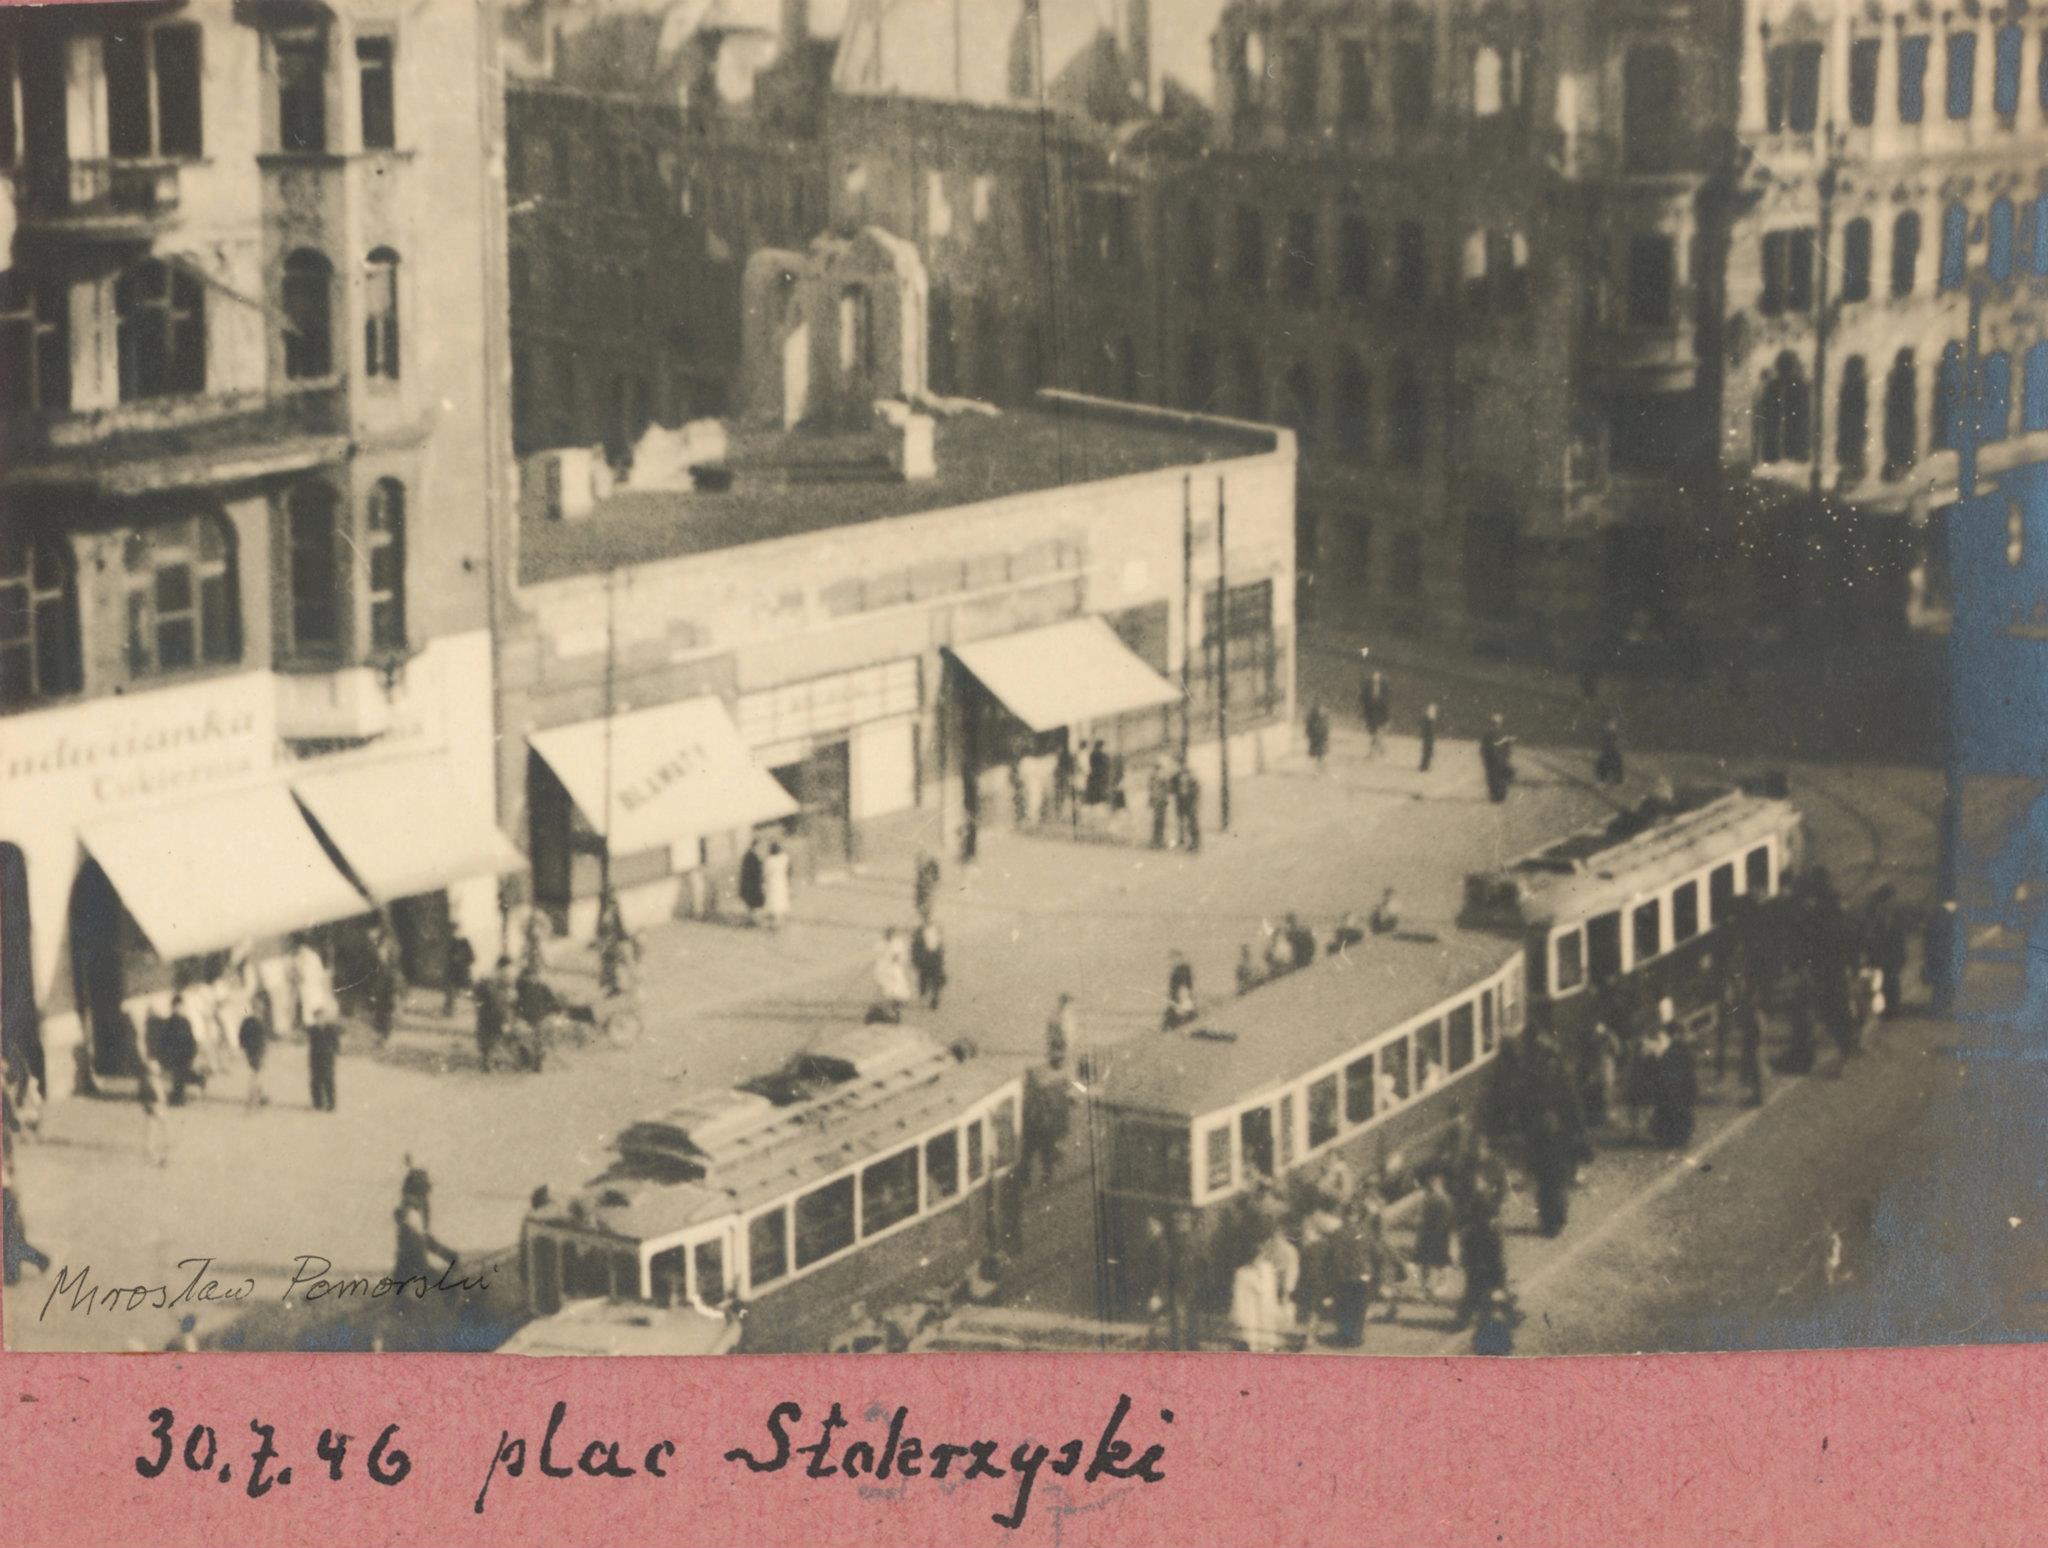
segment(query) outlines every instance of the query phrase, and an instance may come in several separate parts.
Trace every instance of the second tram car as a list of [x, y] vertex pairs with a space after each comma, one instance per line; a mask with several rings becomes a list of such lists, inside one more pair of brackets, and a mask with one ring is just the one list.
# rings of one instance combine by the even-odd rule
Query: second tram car
[[1772, 777], [1739, 785], [1685, 790], [1646, 801], [1526, 855], [1503, 870], [1468, 875], [1460, 924], [1507, 933], [1523, 943], [1528, 957], [1530, 1021], [1582, 1056], [1596, 1021], [1605, 1018], [1617, 1033], [1670, 997], [1682, 1019], [1711, 1023], [1716, 994], [1712, 975], [1702, 971], [1709, 958], [1781, 916], [1787, 880], [1803, 863], [1804, 818], [1788, 797], [1782, 778]]
[[739, 1089], [699, 1097], [631, 1125], [614, 1141], [615, 1160], [595, 1181], [561, 1201], [537, 1200], [521, 1235], [531, 1321], [504, 1346], [506, 1352], [559, 1354], [797, 1352], [827, 1348], [857, 1301], [917, 1295], [962, 1275], [1014, 1230], [1010, 1182], [1019, 1144], [1022, 1077], [902, 1027], [854, 1031]]
[[1524, 1027], [1523, 951], [1481, 932], [1451, 931], [1442, 937], [1408, 932], [1370, 938], [1343, 954], [1217, 1006], [1188, 1035], [1143, 1038], [1109, 1051], [1089, 1082], [1101, 1173], [1103, 1250], [1113, 1303], [1122, 1315], [1135, 1316], [1155, 1292], [1199, 1321], [1227, 1306], [1232, 1231], [1263, 1184], [1343, 1155], [1356, 1174], [1394, 1163], [1394, 1147], [1422, 1145], [1462, 1107], [1476, 1108], [1502, 1041]]

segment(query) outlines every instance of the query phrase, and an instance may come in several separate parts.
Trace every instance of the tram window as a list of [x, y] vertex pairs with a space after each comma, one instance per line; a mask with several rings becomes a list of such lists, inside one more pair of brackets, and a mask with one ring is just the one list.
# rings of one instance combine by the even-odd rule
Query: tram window
[[1338, 1115], [1338, 1076], [1333, 1073], [1312, 1083], [1307, 1091], [1308, 1147], [1314, 1149], [1335, 1139], [1340, 1131]]
[[1718, 923], [1728, 918], [1732, 912], [1735, 893], [1735, 869], [1732, 861], [1716, 867], [1710, 874], [1709, 887], [1710, 923]]
[[695, 1297], [702, 1305], [713, 1307], [721, 1306], [727, 1297], [722, 1240], [714, 1239], [696, 1245], [694, 1251]]
[[1228, 1124], [1214, 1126], [1206, 1132], [1204, 1139], [1205, 1171], [1205, 1190], [1211, 1193], [1230, 1188], [1232, 1178], [1231, 1134]]
[[1370, 1054], [1348, 1064], [1344, 1072], [1345, 1103], [1344, 1108], [1345, 1122], [1352, 1124], [1363, 1124], [1371, 1119], [1373, 1112], [1374, 1061]]
[[930, 1198], [935, 1201], [953, 1197], [960, 1189], [958, 1131], [948, 1131], [928, 1139], [925, 1148], [925, 1167]]
[[1240, 1113], [1239, 1127], [1244, 1169], [1247, 1177], [1260, 1176], [1270, 1178], [1275, 1175], [1273, 1113], [1271, 1107], [1261, 1106]]
[[918, 1150], [914, 1145], [871, 1164], [863, 1170], [861, 1178], [861, 1236], [870, 1236], [912, 1217], [918, 1212]]
[[1470, 1001], [1453, 1008], [1447, 1019], [1448, 1043], [1448, 1071], [1455, 1072], [1474, 1062], [1474, 1008]]
[[1387, 1043], [1380, 1050], [1379, 1100], [1375, 1105], [1382, 1110], [1407, 1099], [1410, 1090], [1409, 1039], [1404, 1035]]
[[1580, 930], [1575, 928], [1557, 935], [1555, 945], [1557, 962], [1555, 992], [1561, 994], [1579, 988], [1584, 981], [1584, 937]]
[[796, 1204], [795, 1227], [796, 1268], [803, 1269], [852, 1245], [855, 1239], [854, 1203], [855, 1199], [854, 1179], [849, 1174], [800, 1197]]
[[1125, 1118], [1116, 1120], [1110, 1132], [1111, 1149], [1110, 1170], [1112, 1187], [1121, 1192], [1186, 1200], [1190, 1195], [1189, 1135], [1187, 1129]]
[[967, 1147], [968, 1181], [971, 1185], [980, 1181], [984, 1173], [984, 1121], [978, 1117], [969, 1122], [966, 1129]]
[[1496, 987], [1489, 987], [1480, 998], [1480, 1046], [1482, 1055], [1491, 1054], [1495, 1047], [1497, 1036], [1496, 1013], [1496, 995], [1500, 992]]
[[759, 1216], [750, 1222], [748, 1236], [750, 1286], [756, 1291], [784, 1276], [788, 1270], [786, 1209], [779, 1207]]
[[1590, 919], [1586, 927], [1588, 973], [1592, 982], [1597, 985], [1622, 975], [1622, 925], [1619, 909]]
[[1278, 1135], [1278, 1169], [1283, 1172], [1292, 1166], [1296, 1158], [1296, 1093], [1288, 1092], [1281, 1097], [1277, 1107]]
[[650, 1261], [650, 1279], [653, 1302], [664, 1307], [677, 1307], [686, 1297], [686, 1265], [684, 1248], [678, 1247], [655, 1254]]
[[1012, 1165], [1016, 1159], [1017, 1139], [1016, 1101], [1014, 1097], [1007, 1097], [992, 1110], [991, 1116], [994, 1130], [994, 1165], [999, 1168]]
[[1634, 960], [1638, 965], [1657, 956], [1662, 948], [1661, 898], [1654, 898], [1634, 909], [1632, 917], [1633, 947]]
[[1417, 1088], [1424, 1092], [1434, 1089], [1444, 1079], [1444, 1029], [1441, 1021], [1433, 1021], [1417, 1031], [1415, 1035]]
[[1674, 889], [1672, 896], [1672, 930], [1674, 945], [1694, 938], [1700, 932], [1698, 882], [1688, 881]]
[[1770, 891], [1770, 858], [1768, 845], [1762, 845], [1750, 850], [1745, 859], [1746, 881], [1746, 890], [1753, 894], [1768, 895]]

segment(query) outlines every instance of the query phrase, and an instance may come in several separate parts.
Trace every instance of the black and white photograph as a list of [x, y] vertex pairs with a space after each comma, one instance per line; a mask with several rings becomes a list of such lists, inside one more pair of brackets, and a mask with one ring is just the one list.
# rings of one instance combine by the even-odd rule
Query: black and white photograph
[[1396, 1356], [1588, 1354], [2024, 1342], [2048, 1330], [2048, 12], [2011, 0], [82, 0], [0, 7], [0, 1012], [4, 1012], [5, 1347], [17, 1351], [499, 1352], [530, 1355], [1223, 1351]]

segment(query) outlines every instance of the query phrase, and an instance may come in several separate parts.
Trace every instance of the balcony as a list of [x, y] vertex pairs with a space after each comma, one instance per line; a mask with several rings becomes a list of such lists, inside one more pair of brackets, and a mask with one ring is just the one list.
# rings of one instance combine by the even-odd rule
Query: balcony
[[16, 221], [23, 233], [80, 242], [146, 243], [161, 233], [179, 215], [181, 162], [161, 159], [85, 160], [44, 159], [27, 162], [16, 173]]
[[123, 496], [206, 486], [297, 471], [329, 462], [346, 452], [349, 421], [345, 389], [334, 386], [283, 394], [252, 393], [156, 398], [91, 411], [23, 413], [9, 416], [0, 427], [0, 485], [16, 487], [85, 487]]

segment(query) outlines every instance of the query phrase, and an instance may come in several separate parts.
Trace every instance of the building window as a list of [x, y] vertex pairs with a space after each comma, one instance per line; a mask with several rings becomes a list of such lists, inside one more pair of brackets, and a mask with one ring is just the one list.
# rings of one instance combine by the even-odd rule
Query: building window
[[370, 490], [365, 525], [368, 572], [369, 630], [371, 648], [381, 651], [403, 651], [407, 643], [406, 608], [406, 509], [404, 485], [389, 478], [378, 481]]
[[1943, 212], [1942, 245], [1939, 276], [1940, 288], [1944, 290], [1961, 289], [1965, 279], [1967, 259], [1968, 215], [1964, 206], [1956, 201]]
[[2003, 196], [1992, 203], [1987, 226], [1988, 238], [1985, 270], [1993, 281], [2002, 282], [2010, 278], [2013, 266], [2014, 212], [2011, 201]]
[[2008, 120], [2017, 114], [2020, 94], [2022, 42], [2023, 33], [2017, 25], [2008, 24], [1999, 28], [1994, 35], [1994, 111]]
[[120, 397], [123, 402], [204, 392], [206, 355], [204, 293], [200, 281], [184, 269], [151, 258], [133, 265], [116, 280], [115, 293]]
[[2023, 430], [2029, 432], [2048, 430], [2048, 342], [2038, 342], [2028, 348], [2024, 360], [2022, 423]]
[[1337, 444], [1342, 453], [1360, 461], [1371, 461], [1373, 438], [1370, 377], [1357, 355], [1346, 349], [1340, 356], [1335, 385], [1335, 409]]
[[1296, 211], [1287, 216], [1282, 257], [1282, 290], [1285, 297], [1295, 305], [1312, 306], [1316, 299], [1317, 222], [1313, 214]]
[[1474, 54], [1473, 75], [1473, 115], [1478, 118], [1487, 118], [1499, 115], [1506, 107], [1507, 86], [1505, 61], [1500, 51], [1489, 45], [1481, 45]]
[[1401, 465], [1411, 467], [1419, 466], [1424, 462], [1427, 440], [1427, 416], [1420, 376], [1412, 360], [1398, 356], [1394, 364], [1389, 405], [1391, 449], [1394, 460]]
[[321, 31], [277, 35], [274, 42], [278, 98], [279, 145], [286, 152], [318, 153], [327, 150], [326, 116], [326, 37]]
[[1316, 125], [1318, 55], [1314, 38], [1305, 34], [1288, 37], [1283, 46], [1283, 110], [1286, 127], [1295, 131], [1311, 131]]
[[1432, 98], [1433, 48], [1427, 41], [1409, 40], [1398, 43], [1394, 50], [1393, 100], [1395, 121], [1401, 128], [1414, 129], [1426, 126], [1430, 116]]
[[1660, 328], [1669, 326], [1673, 316], [1675, 285], [1675, 245], [1671, 237], [1655, 234], [1636, 234], [1630, 238], [1628, 253], [1628, 318], [1630, 326], [1637, 328]]
[[1925, 83], [1930, 51], [1930, 39], [1925, 33], [1901, 37], [1899, 48], [1899, 71], [1898, 106], [1900, 122], [1908, 124], [1917, 124], [1923, 120], [1925, 109]]
[[1472, 309], [1483, 311], [1489, 302], [1488, 285], [1488, 248], [1487, 233], [1482, 229], [1475, 229], [1467, 233], [1461, 252], [1460, 269], [1464, 303]]
[[10, 514], [0, 516], [0, 708], [15, 709], [40, 700], [76, 693], [81, 685], [75, 575], [71, 556], [61, 539]]
[[202, 513], [130, 533], [124, 543], [128, 671], [133, 679], [172, 673], [203, 665], [230, 664], [240, 657], [233, 536], [224, 516]]
[[1767, 128], [1773, 132], [1788, 130], [1800, 133], [1812, 133], [1817, 123], [1822, 48], [1818, 43], [1794, 43], [1776, 46], [1769, 51], [1766, 90]]
[[1846, 302], [1865, 301], [1870, 293], [1872, 253], [1872, 228], [1869, 220], [1859, 217], [1848, 222], [1843, 231], [1841, 297]]
[[1965, 399], [1963, 351], [1959, 344], [1951, 343], [1944, 348], [1937, 374], [1932, 408], [1931, 443], [1937, 449], [1953, 449], [1960, 443]]
[[1273, 583], [1267, 579], [1229, 587], [1224, 596], [1219, 630], [1217, 589], [1210, 587], [1203, 596], [1202, 672], [1190, 711], [1196, 724], [1213, 723], [1217, 692], [1217, 661], [1220, 647], [1228, 677], [1229, 705], [1233, 721], [1249, 726], [1277, 712], [1283, 700], [1284, 682], [1273, 613]]
[[286, 501], [290, 641], [295, 654], [303, 658], [331, 658], [339, 654], [342, 643], [339, 573], [339, 538], [336, 519], [339, 498], [328, 484], [313, 481], [293, 488]]
[[399, 255], [390, 247], [378, 247], [368, 255], [365, 266], [364, 320], [365, 342], [365, 371], [369, 377], [397, 380], [400, 374], [400, 356]]
[[1240, 288], [1255, 294], [1263, 290], [1265, 281], [1265, 253], [1262, 215], [1256, 207], [1240, 205], [1235, 214], [1234, 280]]
[[1959, 31], [1950, 33], [1947, 38], [1946, 112], [1950, 120], [1966, 120], [1974, 107], [1974, 75], [1977, 39], [1974, 32]]
[[71, 385], [67, 287], [61, 280], [11, 270], [0, 274], [0, 411], [64, 410], [70, 407]]
[[1875, 118], [1881, 45], [1881, 39], [1873, 37], [1855, 39], [1850, 45], [1849, 66], [1849, 116], [1854, 125], [1864, 127], [1872, 125]]
[[1897, 478], [1913, 465], [1917, 457], [1917, 386], [1915, 357], [1912, 349], [1901, 349], [1896, 357], [1887, 379], [1885, 418], [1885, 477]]
[[1528, 239], [1520, 230], [1512, 228], [1505, 233], [1504, 248], [1505, 264], [1497, 255], [1494, 264], [1501, 290], [1503, 307], [1510, 312], [1521, 312], [1527, 308], [1530, 297], [1529, 279], [1530, 251]]
[[1814, 233], [1809, 227], [1765, 233], [1763, 240], [1763, 289], [1758, 308], [1766, 315], [1778, 315], [1785, 312], [1802, 313], [1812, 310], [1816, 243]]
[[331, 326], [332, 267], [322, 254], [303, 248], [286, 256], [282, 281], [285, 372], [293, 381], [329, 377], [333, 369]]
[[1340, 114], [1345, 127], [1356, 130], [1365, 127], [1369, 121], [1372, 109], [1372, 89], [1367, 50], [1361, 41], [1344, 41], [1339, 48]]
[[389, 149], [395, 147], [394, 39], [388, 36], [364, 36], [356, 40], [361, 130], [361, 142], [364, 149]]
[[1397, 226], [1395, 236], [1395, 288], [1397, 299], [1405, 305], [1421, 305], [1427, 298], [1427, 279], [1425, 233], [1421, 222], [1404, 221]]
[[201, 75], [200, 30], [194, 26], [154, 28], [132, 27], [104, 35], [108, 151], [115, 159], [196, 158], [202, 153]]
[[1789, 351], [1780, 354], [1771, 372], [1765, 378], [1759, 394], [1756, 416], [1756, 452], [1758, 464], [1805, 461], [1811, 453], [1810, 420], [1810, 388], [1799, 360]]
[[1839, 391], [1836, 436], [1836, 460], [1844, 477], [1860, 478], [1867, 468], [1868, 414], [1868, 384], [1865, 364], [1862, 356], [1851, 356], [1845, 361]]
[[1917, 285], [1917, 258], [1920, 241], [1920, 219], [1916, 211], [1904, 211], [1896, 217], [1893, 227], [1891, 263], [1891, 294], [1896, 297], [1911, 296]]
[[1630, 48], [1623, 63], [1623, 152], [1625, 165], [1629, 171], [1652, 173], [1674, 169], [1680, 157], [1681, 121], [1680, 73], [1676, 49], [1662, 45], [1647, 45]]
[[1345, 212], [1341, 218], [1339, 228], [1339, 285], [1342, 295], [1348, 299], [1362, 301], [1369, 297], [1373, 289], [1374, 253], [1370, 228], [1364, 216], [1356, 212]]
[[1995, 351], [1985, 357], [1981, 367], [1977, 410], [1978, 439], [1983, 443], [2001, 442], [2010, 434], [2011, 377], [2011, 357], [2006, 351]]

